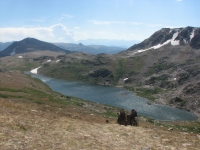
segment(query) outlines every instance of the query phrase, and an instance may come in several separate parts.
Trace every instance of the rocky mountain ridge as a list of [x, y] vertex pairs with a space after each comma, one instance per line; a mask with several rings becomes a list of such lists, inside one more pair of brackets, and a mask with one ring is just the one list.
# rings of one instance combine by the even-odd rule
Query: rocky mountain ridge
[[173, 46], [177, 46], [178, 45], [183, 46], [188, 45], [193, 48], [195, 49], [199, 49], [200, 47], [200, 28], [194, 27], [187, 27], [183, 28], [172, 28], [174, 29], [168, 28], [164, 28], [156, 32], [151, 36], [147, 39], [146, 38], [143, 42], [134, 45], [127, 50], [127, 52], [131, 52], [138, 53], [152, 49], [158, 49], [165, 45], [170, 44]]
[[[156, 32], [151, 36], [147, 39], [140, 43], [134, 45], [125, 51], [119, 54], [125, 57], [126, 61], [130, 64], [131, 60], [138, 59], [141, 66], [138, 71], [133, 70], [133, 74], [129, 73], [125, 75], [129, 80], [124, 84], [122, 79], [120, 84], [122, 84], [130, 89], [134, 89], [134, 91], [139, 93], [141, 97], [145, 95], [150, 98], [152, 95], [155, 99], [155, 102], [161, 103], [173, 106], [179, 108], [195, 112], [199, 115], [200, 113], [200, 101], [199, 97], [200, 93], [200, 71], [200, 28], [194, 27], [187, 27], [185, 28], [178, 28], [172, 29], [168, 28], [164, 28]], [[137, 64], [132, 63], [132, 67]], [[139, 87], [137, 88], [131, 88], [133, 87]]]

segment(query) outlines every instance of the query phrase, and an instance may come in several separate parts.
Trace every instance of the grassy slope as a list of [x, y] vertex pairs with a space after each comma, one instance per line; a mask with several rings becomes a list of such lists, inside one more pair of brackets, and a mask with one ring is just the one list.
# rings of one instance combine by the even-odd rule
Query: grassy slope
[[[116, 124], [116, 113], [119, 109], [108, 106], [105, 106], [71, 97], [66, 97], [58, 93], [54, 92], [40, 81], [21, 74], [17, 72], [1, 72], [0, 75], [0, 132], [0, 146], [2, 150], [17, 149], [100, 149], [140, 149], [144, 148], [159, 149], [200, 149], [199, 136], [200, 124], [197, 122], [160, 122], [140, 117], [139, 120], [139, 127], [121, 126]], [[105, 124], [106, 120], [109, 120], [109, 124]], [[174, 128], [170, 132], [168, 128]]]

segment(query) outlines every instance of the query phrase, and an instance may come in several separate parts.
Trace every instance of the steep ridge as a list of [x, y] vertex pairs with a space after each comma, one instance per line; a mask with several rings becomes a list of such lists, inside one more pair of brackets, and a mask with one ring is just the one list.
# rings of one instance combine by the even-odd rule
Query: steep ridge
[[195, 49], [199, 49], [200, 47], [200, 28], [192, 27], [187, 27], [185, 28], [176, 28], [172, 29], [168, 28], [164, 28], [156, 32], [151, 36], [149, 38], [138, 44], [136, 44], [129, 48], [127, 51], [134, 51], [135, 53], [139, 53], [144, 51], [152, 49], [156, 49], [160, 48], [165, 45], [170, 44], [173, 46], [179, 45], [182, 46], [188, 45], [193, 48]]
[[0, 57], [8, 56], [12, 56], [12, 55], [24, 53], [36, 51], [42, 51], [47, 50], [57, 52], [61, 52], [70, 53], [70, 51], [66, 50], [64, 50], [50, 43], [41, 41], [33, 38], [26, 38], [20, 41], [14, 42], [4, 50], [0, 52]]

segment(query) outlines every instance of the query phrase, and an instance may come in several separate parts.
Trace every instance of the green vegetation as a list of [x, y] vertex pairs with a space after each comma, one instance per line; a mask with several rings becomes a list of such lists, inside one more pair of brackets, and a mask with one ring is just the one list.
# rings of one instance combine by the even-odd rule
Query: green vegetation
[[132, 66], [134, 71], [140, 71], [140, 70], [143, 66], [144, 65], [143, 62], [144, 57], [143, 59], [139, 56], [135, 58], [134, 58], [132, 63], [134, 64]]
[[0, 97], [3, 98], [7, 98], [10, 97], [6, 94], [1, 94], [0, 92]]
[[[98, 106], [100, 105], [89, 101], [81, 100], [83, 99], [73, 97], [65, 96], [59, 93], [52, 91], [49, 87], [45, 85], [46, 87], [46, 89], [43, 88], [38, 90], [36, 81], [37, 82], [44, 84], [41, 80], [35, 78], [31, 78], [34, 80], [30, 83], [32, 83], [37, 86], [34, 88], [24, 87], [26, 88], [16, 89], [10, 88], [4, 87], [6, 88], [1, 87], [0, 90], [0, 97], [7, 99], [11, 99], [13, 98], [16, 100], [24, 101], [27, 103], [35, 103], [35, 104], [47, 107], [55, 108], [60, 107], [58, 108], [66, 109], [66, 107], [72, 108], [75, 107], [79, 109], [83, 109], [85, 108], [84, 105], [89, 106], [88, 108], [91, 108], [92, 111], [95, 111], [95, 108], [98, 107], [98, 109], [101, 109], [105, 111], [99, 112], [95, 112], [97, 113], [101, 116], [108, 117], [116, 117], [116, 111], [113, 110], [114, 107], [112, 107], [112, 111], [110, 108], [108, 111], [107, 105], [101, 105], [100, 108]], [[22, 127], [22, 130], [26, 129], [24, 128]], [[111, 107], [110, 105], [109, 108]], [[117, 109], [119, 108], [114, 108]], [[46, 90], [47, 88], [47, 92]]]
[[119, 61], [118, 59], [117, 66], [115, 72], [115, 76], [114, 74], [115, 78], [115, 82], [118, 82], [121, 77], [123, 77], [125, 68], [125, 64], [124, 66], [125, 60], [124, 59], [120, 59]]
[[[163, 88], [172, 88], [176, 85], [173, 84], [173, 82], [168, 81], [169, 75], [165, 74], [161, 75], [156, 77], [154, 76], [149, 79], [146, 83], [148, 84], [152, 84], [152, 85], [156, 84], [160, 87]], [[158, 82], [160, 84], [157, 84]]]
[[[51, 100], [49, 99], [54, 99], [54, 96], [45, 92], [43, 92], [43, 91], [32, 88], [26, 88], [18, 89], [4, 88], [0, 88], [0, 91], [4, 91], [6, 93], [0, 93], [0, 97], [5, 98], [20, 98], [18, 99], [24, 98], [28, 98], [30, 100], [34, 100], [34, 102], [40, 104], [38, 103], [42, 103], [41, 101], [37, 100], [34, 99], [46, 99]], [[9, 91], [9, 95], [8, 93]]]
[[104, 113], [105, 117], [117, 117], [117, 113], [112, 111], [107, 111]]
[[163, 92], [161, 88], [156, 87], [152, 89], [139, 87], [133, 88], [135, 87], [130, 87], [126, 86], [125, 89], [135, 92], [136, 94], [137, 95], [141, 97], [143, 97], [153, 101], [155, 100], [155, 97], [152, 95], [157, 94], [158, 94]]
[[96, 70], [88, 75], [92, 76], [90, 77], [98, 77], [96, 78], [100, 77], [103, 77], [104, 78], [108, 76], [111, 72], [111, 71], [105, 68], [101, 68], [97, 70]]
[[69, 64], [71, 65], [66, 64], [57, 66], [53, 64], [45, 66], [42, 68], [41, 73], [48, 76], [58, 78], [72, 80], [80, 80], [84, 81], [86, 80], [86, 76], [82, 76], [82, 73], [88, 70], [88, 69], [84, 67], [81, 63], [76, 62], [74, 63]]
[[186, 101], [180, 98], [181, 97], [176, 97], [175, 100], [175, 102], [179, 103], [181, 107], [185, 106], [186, 105]]
[[177, 97], [175, 98], [175, 102], [182, 102], [183, 100], [181, 98]]
[[24, 90], [22, 89], [18, 89], [4, 88], [0, 88], [0, 91], [15, 92], [24, 92]]
[[[2, 91], [6, 93], [0, 93], [0, 97], [5, 98], [24, 98], [24, 96], [19, 95], [15, 94], [11, 94], [11, 93], [16, 92], [20, 93], [21, 91], [21, 93], [24, 92], [24, 91], [20, 89], [16, 89], [4, 88], [0, 88], [0, 91]], [[6, 92], [9, 92], [9, 94], [7, 93]]]
[[152, 124], [157, 127], [168, 128], [166, 129], [173, 128], [171, 129], [176, 130], [184, 132], [191, 132], [199, 134], [200, 132], [200, 122], [198, 121], [194, 121], [190, 122], [186, 121], [177, 122], [179, 121], [172, 122], [174, 121], [161, 121], [146, 117], [142, 117], [146, 119], [146, 121]]
[[191, 132], [198, 133], [199, 135], [200, 131], [200, 123], [196, 121], [194, 122], [189, 123], [187, 122], [173, 122], [175, 123], [167, 122], [161, 122], [157, 121], [157, 123], [155, 120], [155, 125], [160, 126], [161, 126], [169, 128], [173, 128], [174, 130], [178, 130], [186, 132]]
[[136, 88], [136, 94], [139, 96], [144, 97], [150, 100], [154, 101], [155, 99], [155, 97], [151, 95], [156, 94], [158, 94], [162, 92], [162, 89], [157, 87], [153, 89], [145, 88]]
[[174, 64], [170, 63], [172, 64], [169, 64], [163, 61], [156, 63], [151, 67], [149, 67], [151, 68], [147, 71], [146, 76], [150, 76], [154, 74], [155, 73], [157, 73], [161, 71], [166, 70], [172, 67], [174, 67]]

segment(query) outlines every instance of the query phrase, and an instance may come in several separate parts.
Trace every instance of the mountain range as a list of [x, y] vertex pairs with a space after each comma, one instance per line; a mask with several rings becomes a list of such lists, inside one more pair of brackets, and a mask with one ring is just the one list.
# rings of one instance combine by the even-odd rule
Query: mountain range
[[67, 50], [79, 52], [83, 52], [93, 54], [98, 54], [102, 53], [111, 54], [115, 54], [122, 51], [126, 49], [126, 48], [119, 47], [113, 46], [96, 45], [87, 45], [87, 46], [82, 44], [82, 43], [77, 44], [69, 43], [54, 43], [55, 45], [59, 47]]
[[[12, 52], [13, 49], [17, 47], [21, 47], [25, 50], [19, 51], [20, 50], [15, 51], [16, 55], [18, 53], [24, 52], [29, 49], [30, 52], [30, 49], [37, 49], [46, 50], [57, 51], [59, 47], [60, 48], [62, 48], [59, 50], [66, 50], [67, 54], [69, 51], [76, 52], [83, 52], [93, 54], [98, 54], [102, 53], [111, 54], [115, 54], [122, 51], [126, 49], [125, 47], [110, 46], [100, 45], [84, 45], [81, 43], [77, 44], [71, 43], [50, 43], [46, 42], [42, 43], [43, 42], [33, 38], [26, 38], [21, 41], [15, 42], [11, 42], [1, 43], [0, 41], [0, 52], [3, 51], [5, 51], [0, 54], [0, 56], [7, 56], [11, 55], [11, 53], [14, 54], [14, 51]], [[9, 45], [13, 44], [12, 45], [12, 46]], [[37, 44], [37, 48], [36, 46]], [[7, 48], [9, 49], [6, 49]]]
[[141, 41], [133, 40], [116, 40], [112, 39], [114, 40], [108, 39], [88, 39], [84, 40], [80, 40], [74, 43], [78, 44], [81, 43], [85, 45], [102, 45], [110, 47], [121, 47], [126, 49], [131, 46], [135, 44], [140, 42]]
[[[58, 55], [51, 55], [51, 58], [47, 57], [47, 53], [45, 53], [37, 59], [28, 58], [22, 58], [26, 60], [20, 62], [14, 57], [8, 57], [7, 60], [1, 58], [1, 64], [8, 68], [15, 68], [25, 71], [25, 70], [30, 69], [29, 70], [40, 67], [36, 72], [46, 76], [63, 79], [82, 81], [93, 83], [106, 85], [119, 86], [130, 90], [136, 93], [140, 96], [145, 97], [155, 103], [160, 103], [191, 111], [200, 116], [200, 66], [200, 28], [196, 27], [186, 27], [184, 28], [165, 28], [161, 29], [140, 43], [134, 45], [127, 49], [116, 54], [109, 55], [107, 54], [95, 54], [69, 51]], [[27, 38], [21, 41], [13, 43], [6, 49], [0, 53], [1, 56], [5, 56], [32, 51], [52, 50], [56, 53], [58, 51], [67, 51], [52, 44], [49, 44], [52, 46], [45, 46], [36, 39]], [[84, 49], [90, 47], [92, 51], [97, 46], [86, 46], [80, 43], [72, 45], [74, 44], [62, 45], [65, 46], [69, 46], [65, 49], [73, 50]], [[15, 67], [13, 67], [13, 61], [16, 61]]]

